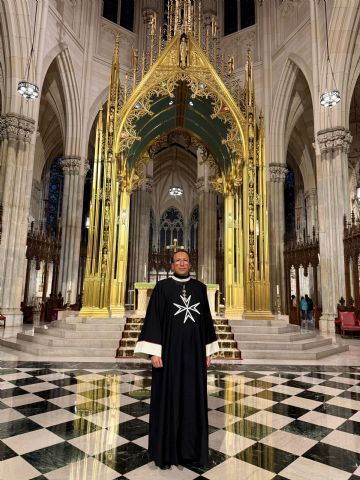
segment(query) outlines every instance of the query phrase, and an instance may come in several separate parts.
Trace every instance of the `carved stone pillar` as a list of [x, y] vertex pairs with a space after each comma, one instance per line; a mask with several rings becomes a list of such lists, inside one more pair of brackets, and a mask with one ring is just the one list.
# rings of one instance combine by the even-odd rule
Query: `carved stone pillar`
[[149, 250], [150, 212], [151, 205], [152, 183], [152, 179], [147, 178], [144, 184], [138, 189], [133, 192], [131, 196], [130, 223], [130, 231], [128, 276], [127, 287], [132, 289], [135, 282], [140, 282], [147, 281], [149, 270], [149, 264], [148, 260]]
[[0, 248], [0, 310], [7, 318], [7, 325], [22, 324], [22, 315], [20, 311], [20, 305], [23, 295], [26, 267], [26, 260], [25, 256], [27, 236], [28, 219], [31, 197], [32, 180], [34, 156], [34, 146], [31, 142], [35, 124], [35, 120], [14, 113], [10, 113], [0, 118], [0, 194], [3, 207], [2, 226], [2, 234]]
[[61, 251], [59, 275], [58, 280], [58, 290], [61, 291], [66, 302], [68, 299], [68, 292], [70, 289], [70, 302], [75, 304], [76, 300], [78, 279], [82, 218], [83, 204], [84, 182], [89, 166], [87, 162], [82, 170], [80, 157], [74, 156], [66, 156], [61, 160], [61, 165], [64, 175], [64, 184], [61, 221], [62, 229]]
[[197, 185], [198, 191], [199, 213], [198, 240], [198, 279], [205, 283], [216, 283], [216, 248], [217, 216], [216, 193], [211, 187], [209, 183], [211, 176], [211, 167], [202, 160], [206, 153], [198, 148], [198, 176]]
[[286, 175], [288, 170], [285, 164], [276, 164], [274, 163], [269, 165], [270, 174], [269, 205], [269, 245], [270, 259], [269, 257], [270, 269], [271, 299], [271, 308], [275, 312], [276, 289], [276, 285], [279, 285], [280, 294], [283, 312], [286, 304], [285, 294], [286, 290], [285, 286], [284, 267], [284, 242], [285, 224], [284, 201], [284, 184]]
[[345, 292], [344, 250], [343, 241], [343, 214], [349, 215], [348, 170], [348, 163], [347, 154], [352, 138], [349, 131], [342, 127], [335, 127], [317, 132], [317, 138], [321, 154], [317, 156], [317, 180], [318, 202], [319, 230], [320, 266], [321, 280], [322, 314], [319, 324], [320, 330], [325, 333], [331, 333], [335, 331], [334, 319], [336, 315], [336, 306], [339, 299]]

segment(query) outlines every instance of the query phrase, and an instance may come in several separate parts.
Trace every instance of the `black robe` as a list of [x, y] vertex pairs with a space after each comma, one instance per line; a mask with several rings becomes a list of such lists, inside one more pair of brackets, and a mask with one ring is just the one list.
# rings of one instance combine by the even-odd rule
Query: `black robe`
[[[152, 377], [149, 435], [149, 452], [156, 465], [161, 467], [167, 464], [176, 465], [189, 461], [195, 461], [205, 465], [208, 461], [207, 377], [206, 366], [206, 356], [219, 350], [207, 297], [206, 286], [197, 280], [191, 279], [186, 282], [177, 280], [173, 277], [158, 282], [151, 296], [142, 330], [135, 351], [136, 356], [162, 356], [163, 368], [153, 368]], [[186, 291], [184, 296], [184, 286]]]

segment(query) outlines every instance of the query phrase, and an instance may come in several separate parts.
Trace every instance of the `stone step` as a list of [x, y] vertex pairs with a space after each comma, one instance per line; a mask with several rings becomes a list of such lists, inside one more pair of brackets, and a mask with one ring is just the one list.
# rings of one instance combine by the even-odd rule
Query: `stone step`
[[275, 342], [270, 340], [266, 342], [244, 341], [238, 341], [238, 346], [241, 351], [256, 350], [281, 350], [279, 349], [288, 350], [307, 350], [325, 346], [328, 345], [332, 345], [332, 338], [326, 338], [316, 337], [313, 339], [307, 339], [298, 341], [286, 342]]
[[292, 350], [242, 350], [243, 359], [273, 359], [300, 360], [316, 360], [346, 351], [350, 348], [346, 345], [335, 345], [325, 346], [310, 350], [302, 350], [298, 351]]
[[17, 336], [17, 340], [31, 342], [32, 344], [36, 344], [48, 346], [65, 347], [72, 347], [79, 348], [77, 347], [98, 348], [108, 348], [113, 350], [114, 353], [119, 341], [115, 338], [101, 339], [96, 338], [91, 340], [91, 345], [89, 345], [89, 338], [61, 338], [53, 336], [47, 335], [31, 335], [20, 333]]
[[119, 344], [120, 348], [130, 348], [134, 349], [137, 342], [137, 339], [131, 338], [123, 338], [123, 336]]
[[297, 326], [295, 325], [290, 324], [283, 320], [254, 320], [242, 319], [240, 320], [230, 320], [228, 321], [229, 325], [233, 326], [240, 325], [246, 326], [265, 327], [270, 327], [275, 326], [273, 327], [292, 326]]
[[123, 329], [125, 330], [122, 333], [122, 339], [133, 339], [137, 340], [139, 335], [140, 331], [131, 330], [127, 330]]
[[316, 337], [317, 333], [314, 331], [304, 333], [302, 332], [284, 333], [280, 334], [276, 333], [272, 334], [254, 333], [234, 333], [234, 339], [238, 341], [251, 341], [266, 342], [270, 341], [271, 342], [275, 341], [280, 342], [289, 342], [308, 339]]
[[100, 348], [78, 347], [72, 347], [46, 346], [23, 340], [16, 339], [17, 342], [6, 339], [0, 339], [0, 345], [35, 355], [40, 356], [49, 356], [53, 357], [55, 355], [67, 357], [110, 357], [114, 358], [115, 354], [114, 348]]
[[235, 359], [239, 360], [242, 358], [241, 353], [238, 349], [227, 348], [223, 348], [220, 352], [215, 353], [213, 356], [214, 359], [220, 359], [235, 360]]
[[[70, 324], [66, 324], [61, 321], [55, 321], [51, 323], [51, 327], [76, 331], [82, 332], [83, 331], [91, 331], [96, 332], [99, 330], [99, 326], [95, 324], [80, 323]], [[123, 329], [124, 323], [119, 323], [107, 324], [104, 323], [100, 326], [102, 331], [108, 330], [107, 331], [119, 332]]]
[[216, 332], [224, 332], [229, 333], [233, 330], [231, 330], [231, 326], [229, 325], [216, 325], [215, 328]]
[[125, 324], [124, 329], [124, 331], [130, 331], [139, 332], [140, 334], [141, 328], [142, 327], [135, 324]]
[[[34, 334], [46, 335], [47, 336], [52, 336], [60, 338], [85, 338], [89, 339], [94, 338], [95, 332], [97, 338], [105, 338], [114, 339], [114, 331], [110, 330], [110, 331], [105, 330], [105, 331], [92, 330], [84, 331], [55, 328], [47, 327], [49, 328], [39, 327], [34, 327]], [[115, 331], [118, 332], [118, 330]]]
[[239, 345], [238, 342], [234, 341], [228, 341], [230, 340], [223, 341], [218, 339], [218, 343], [221, 350], [230, 349], [237, 349]]
[[58, 322], [62, 322], [66, 324], [87, 324], [98, 325], [104, 323], [108, 324], [112, 324], [125, 323], [126, 319], [118, 317], [119, 318], [112, 317], [106, 318], [82, 317], [74, 316], [70, 316], [60, 320], [55, 321], [52, 323]]
[[216, 335], [219, 341], [234, 340], [234, 334], [230, 332], [228, 333], [219, 332], [216, 328]]
[[229, 324], [229, 321], [228, 320], [223, 318], [221, 319], [216, 318], [214, 319], [213, 320], [215, 326], [219, 325], [223, 325], [225, 326]]
[[127, 318], [127, 323], [132, 324], [132, 323], [137, 324], [143, 324], [144, 320], [144, 318], [130, 317]]
[[259, 325], [255, 326], [251, 326], [241, 325], [240, 322], [236, 322], [236, 324], [232, 324], [231, 327], [233, 333], [240, 333], [238, 334], [247, 333], [255, 334], [258, 333], [269, 334], [299, 332], [299, 327], [295, 325], [290, 324], [282, 326], [263, 326]]

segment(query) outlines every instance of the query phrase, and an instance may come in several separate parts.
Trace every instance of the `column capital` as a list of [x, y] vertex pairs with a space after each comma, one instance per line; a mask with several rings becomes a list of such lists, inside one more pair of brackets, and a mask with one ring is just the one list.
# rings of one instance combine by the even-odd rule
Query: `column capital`
[[67, 174], [79, 175], [80, 171], [81, 162], [81, 158], [77, 156], [64, 156], [60, 163], [61, 167], [65, 176]]
[[143, 190], [150, 194], [152, 194], [153, 188], [153, 179], [148, 177], [147, 176], [142, 186]]
[[270, 177], [270, 181], [274, 183], [284, 183], [288, 169], [285, 164], [271, 163], [273, 164], [269, 164]]
[[349, 130], [345, 129], [345, 127], [335, 127], [331, 128], [322, 130], [317, 133], [317, 138], [319, 145], [320, 150], [322, 154], [338, 150], [343, 152], [348, 153], [349, 148], [353, 138]]
[[12, 139], [29, 143], [31, 140], [33, 133], [35, 129], [35, 120], [29, 117], [14, 113], [9, 113], [0, 117], [0, 139]]
[[136, 185], [132, 190], [133, 193], [138, 192], [144, 191], [147, 193], [151, 194], [153, 190], [153, 178], [151, 177], [146, 177], [138, 183]]

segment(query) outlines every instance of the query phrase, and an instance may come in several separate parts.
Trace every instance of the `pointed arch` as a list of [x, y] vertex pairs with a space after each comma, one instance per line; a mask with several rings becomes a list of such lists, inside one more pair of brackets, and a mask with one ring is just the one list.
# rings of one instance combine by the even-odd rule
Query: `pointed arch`
[[19, 0], [15, 2], [11, 0], [0, 0], [0, 35], [4, 51], [4, 68], [5, 72], [4, 79], [3, 106], [3, 112], [17, 111], [13, 103], [19, 104], [20, 98], [13, 89], [14, 85], [14, 79], [19, 80], [24, 74], [25, 64], [29, 53], [27, 49], [29, 44], [23, 40], [24, 37], [29, 38], [30, 34], [29, 12], [26, 0]]
[[[128, 168], [132, 169], [146, 147], [146, 141], [139, 145], [142, 138], [137, 137], [136, 133], [142, 125], [148, 121], [148, 131], [153, 136], [175, 128], [176, 124], [176, 109], [171, 107], [175, 96], [174, 91], [184, 83], [191, 94], [187, 100], [194, 113], [198, 113], [198, 117], [206, 120], [209, 116], [212, 121], [213, 134], [216, 139], [221, 133], [215, 148], [218, 158], [223, 160], [222, 170], [224, 174], [240, 157], [245, 158], [244, 136], [243, 127], [246, 121], [243, 114], [225, 85], [209, 62], [206, 56], [193, 40], [189, 39], [192, 51], [192, 61], [196, 67], [184, 70], [176, 64], [176, 57], [179, 46], [180, 37], [174, 37], [164, 51], [161, 60], [156, 62], [137, 86], [121, 109], [119, 127], [117, 131], [116, 143], [118, 151], [133, 150], [127, 157]], [[188, 118], [188, 124], [184, 126], [191, 130], [203, 122]], [[151, 123], [151, 116], [157, 115], [156, 125]], [[198, 132], [200, 138], [207, 129]], [[157, 106], [157, 112], [151, 110], [153, 105]]]
[[65, 48], [56, 58], [65, 94], [66, 116], [65, 145], [65, 153], [73, 155], [79, 154], [80, 150], [81, 132], [81, 124], [80, 101], [76, 78], [71, 56], [68, 48]]

